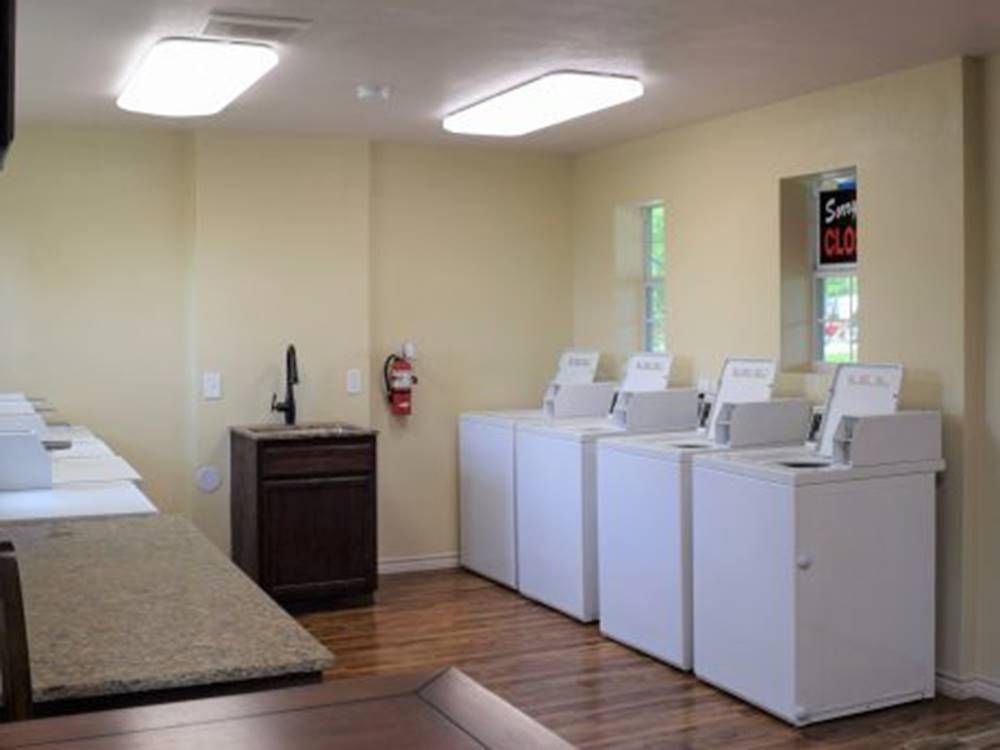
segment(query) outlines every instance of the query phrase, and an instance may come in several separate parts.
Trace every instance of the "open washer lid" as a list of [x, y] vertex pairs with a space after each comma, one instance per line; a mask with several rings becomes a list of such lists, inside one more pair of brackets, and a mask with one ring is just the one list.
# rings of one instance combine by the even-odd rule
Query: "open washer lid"
[[563, 352], [559, 360], [556, 374], [552, 382], [561, 385], [584, 384], [593, 382], [597, 371], [600, 355], [599, 351], [570, 349]]
[[645, 392], [666, 390], [669, 384], [672, 361], [672, 355], [665, 353], [646, 353], [632, 354], [626, 364], [625, 373], [620, 386], [620, 392], [627, 393]]
[[740, 403], [766, 401], [770, 401], [777, 369], [776, 364], [773, 360], [758, 358], [727, 358], [724, 363], [707, 426], [707, 437], [714, 439], [716, 421], [723, 403]]
[[823, 456], [832, 458], [834, 439], [839, 422], [843, 416], [870, 416], [896, 413], [903, 377], [903, 366], [896, 364], [866, 365], [858, 364], [840, 364], [836, 368], [825, 406], [820, 434], [815, 451]]

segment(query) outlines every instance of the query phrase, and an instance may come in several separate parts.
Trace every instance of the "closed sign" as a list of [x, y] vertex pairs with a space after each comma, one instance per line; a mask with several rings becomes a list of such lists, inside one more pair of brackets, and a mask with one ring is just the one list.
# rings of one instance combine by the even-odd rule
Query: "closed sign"
[[819, 266], [824, 267], [855, 264], [857, 260], [857, 209], [856, 188], [845, 188], [819, 192], [820, 237]]

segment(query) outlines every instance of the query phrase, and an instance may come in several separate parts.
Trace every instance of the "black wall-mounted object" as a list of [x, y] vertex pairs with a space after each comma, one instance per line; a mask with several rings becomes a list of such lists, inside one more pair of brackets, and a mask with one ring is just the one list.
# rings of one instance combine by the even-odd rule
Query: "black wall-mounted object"
[[831, 267], [857, 264], [858, 249], [857, 238], [857, 195], [856, 186], [820, 192], [819, 197], [820, 236], [819, 259], [818, 267]]
[[5, 157], [14, 136], [15, 50], [16, 22], [16, 0], [0, 0], [0, 169], [2, 169]]

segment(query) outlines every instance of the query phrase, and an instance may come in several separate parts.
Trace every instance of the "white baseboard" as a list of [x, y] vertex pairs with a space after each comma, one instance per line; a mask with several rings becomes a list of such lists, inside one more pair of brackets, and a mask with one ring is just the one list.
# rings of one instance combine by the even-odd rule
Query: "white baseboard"
[[1000, 704], [1000, 681], [980, 676], [972, 676], [964, 677], [942, 672], [938, 672], [936, 682], [937, 691], [949, 697], [963, 700], [974, 697], [982, 698]]
[[378, 573], [382, 575], [409, 572], [450, 569], [459, 567], [459, 557], [457, 552], [448, 552], [423, 555], [383, 558], [378, 561]]
[[971, 681], [969, 678], [961, 678], [952, 674], [939, 671], [936, 675], [936, 692], [951, 698], [962, 700], [971, 697], [970, 688], [969, 686]]

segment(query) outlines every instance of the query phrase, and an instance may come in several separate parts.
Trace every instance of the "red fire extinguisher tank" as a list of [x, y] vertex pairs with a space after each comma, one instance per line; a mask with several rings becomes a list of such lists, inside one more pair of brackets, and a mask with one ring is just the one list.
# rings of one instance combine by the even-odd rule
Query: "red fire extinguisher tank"
[[388, 356], [385, 361], [383, 371], [388, 403], [392, 414], [400, 416], [409, 416], [412, 412], [412, 387], [418, 383], [412, 362], [404, 356], [393, 353]]

